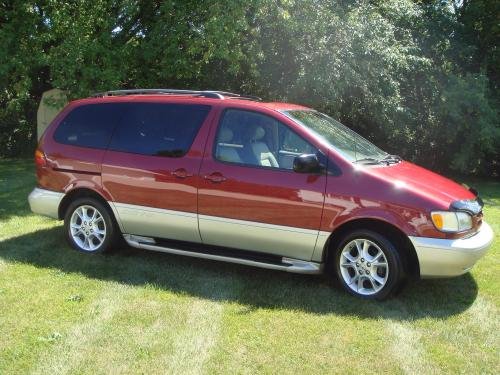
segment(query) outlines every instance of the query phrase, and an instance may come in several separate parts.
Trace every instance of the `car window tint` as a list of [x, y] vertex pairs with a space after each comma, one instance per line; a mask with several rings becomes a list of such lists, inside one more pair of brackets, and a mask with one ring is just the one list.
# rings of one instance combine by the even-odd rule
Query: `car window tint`
[[210, 109], [211, 106], [152, 103], [130, 103], [125, 116], [115, 130], [109, 148], [112, 150], [147, 155], [174, 157], [180, 157], [187, 153]]
[[291, 131], [286, 128], [282, 127], [281, 129], [282, 145], [281, 150], [283, 151], [301, 154], [308, 153], [313, 153], [314, 149], [309, 143], [292, 131]]
[[59, 125], [54, 134], [54, 138], [57, 142], [70, 145], [101, 149], [105, 149], [109, 142], [115, 125], [123, 108], [123, 104], [117, 103], [105, 103], [101, 104], [83, 105], [75, 108], [65, 117]]
[[230, 109], [226, 110], [220, 123], [216, 138], [214, 154], [216, 159], [221, 161], [246, 165], [286, 169], [293, 169], [293, 160], [297, 155], [316, 153], [317, 149], [284, 124], [269, 116], [251, 111]]

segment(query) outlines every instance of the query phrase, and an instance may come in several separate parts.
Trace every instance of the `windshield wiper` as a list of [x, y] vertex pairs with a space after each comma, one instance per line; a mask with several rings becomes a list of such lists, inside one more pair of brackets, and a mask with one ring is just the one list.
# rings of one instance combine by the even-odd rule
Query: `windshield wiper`
[[371, 157], [367, 157], [355, 160], [353, 163], [377, 164], [386, 163], [388, 164], [401, 162], [402, 160], [401, 156], [388, 154], [384, 157], [380, 159], [375, 158]]
[[402, 159], [400, 156], [397, 155], [393, 155], [389, 154], [384, 157], [385, 158], [379, 159], [379, 162], [396, 163], [397, 163], [403, 160]]
[[354, 161], [353, 162], [353, 163], [357, 163], [361, 162], [369, 164], [378, 164], [382, 161], [380, 160], [375, 158], [369, 157], [365, 157], [367, 158], [358, 159]]

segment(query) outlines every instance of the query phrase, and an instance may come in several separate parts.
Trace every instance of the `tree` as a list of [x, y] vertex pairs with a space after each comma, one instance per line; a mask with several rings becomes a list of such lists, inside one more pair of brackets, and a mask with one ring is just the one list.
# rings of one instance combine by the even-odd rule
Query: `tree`
[[498, 122], [498, 53], [497, 49], [498, 27], [493, 14], [498, 7], [492, 0], [465, 1], [452, 3], [440, 0], [374, 0], [370, 1], [340, 0], [329, 1], [311, 0], [188, 1], [84, 0], [76, 2], [30, 0], [0, 2], [0, 131], [0, 149], [3, 155], [16, 155], [33, 146], [35, 123], [35, 110], [42, 92], [52, 87], [64, 88], [72, 98], [87, 96], [93, 92], [115, 88], [162, 87], [230, 90], [256, 94], [268, 99], [287, 100], [307, 104], [332, 115], [389, 151], [443, 172], [488, 173], [498, 168], [499, 133]]

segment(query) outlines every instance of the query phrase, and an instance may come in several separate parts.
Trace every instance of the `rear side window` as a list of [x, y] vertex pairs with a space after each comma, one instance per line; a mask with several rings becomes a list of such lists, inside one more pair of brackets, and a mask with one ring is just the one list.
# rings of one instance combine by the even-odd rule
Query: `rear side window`
[[77, 146], [101, 149], [106, 149], [109, 143], [114, 128], [123, 108], [123, 104], [115, 103], [104, 103], [102, 104], [96, 104], [79, 106], [72, 110], [63, 120], [59, 125], [54, 134], [54, 139], [59, 143]]
[[146, 155], [172, 157], [181, 157], [187, 153], [210, 109], [210, 106], [154, 103], [129, 103], [126, 113], [113, 135], [109, 148], [111, 150]]

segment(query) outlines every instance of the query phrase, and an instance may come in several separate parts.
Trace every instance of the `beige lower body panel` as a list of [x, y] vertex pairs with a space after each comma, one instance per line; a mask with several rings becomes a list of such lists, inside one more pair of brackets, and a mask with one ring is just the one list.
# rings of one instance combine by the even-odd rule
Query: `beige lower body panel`
[[319, 262], [323, 262], [324, 258], [324, 253], [326, 244], [331, 234], [330, 232], [322, 231], [320, 231], [317, 239], [314, 252], [312, 257], [312, 261]]
[[58, 211], [60, 203], [64, 197], [63, 193], [51, 191], [44, 189], [39, 188], [35, 188], [30, 194], [28, 198], [29, 204], [31, 209], [34, 213], [50, 217], [58, 220]]
[[198, 219], [196, 213], [183, 212], [121, 203], [111, 202], [110, 203], [120, 223], [120, 228], [122, 232], [144, 236], [166, 238], [174, 240], [185, 241], [200, 243], [201, 239], [198, 227]]
[[218, 217], [199, 215], [199, 227], [202, 238], [202, 242], [207, 244], [255, 251], [294, 258], [294, 259], [311, 260], [314, 252], [319, 231], [247, 221]]
[[325, 243], [330, 233], [314, 230], [218, 217], [197, 214], [114, 202], [109, 202], [118, 220], [122, 233], [150, 237], [165, 238], [175, 240], [186, 241], [253, 251], [282, 256], [300, 260], [321, 262]]

